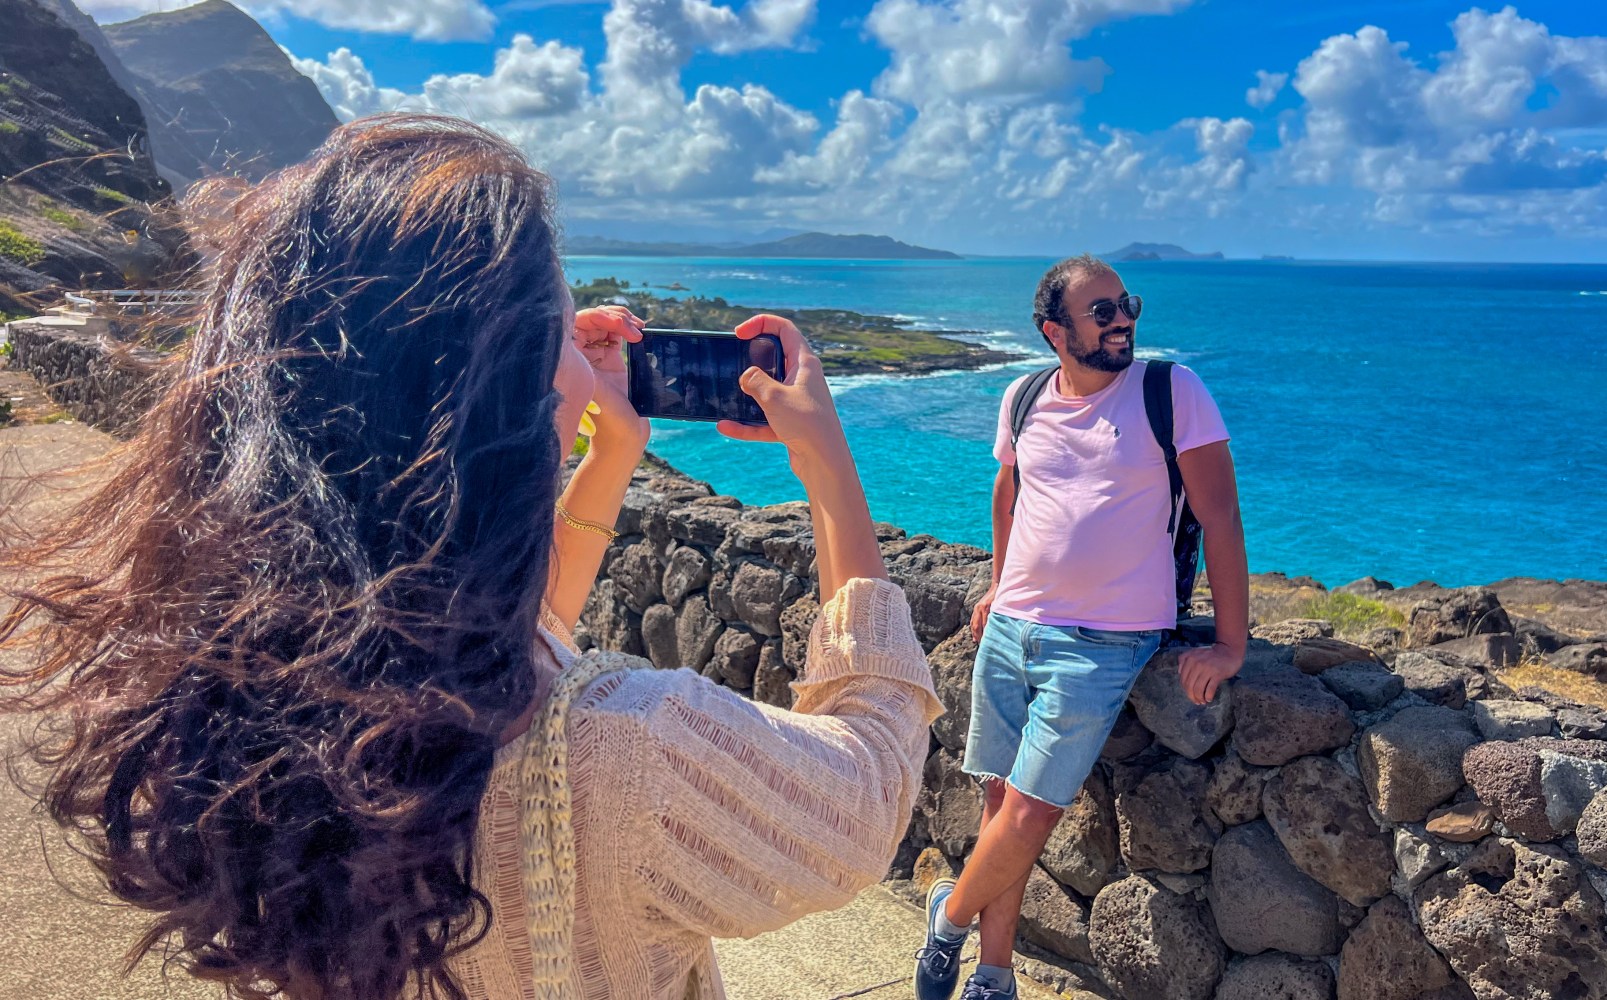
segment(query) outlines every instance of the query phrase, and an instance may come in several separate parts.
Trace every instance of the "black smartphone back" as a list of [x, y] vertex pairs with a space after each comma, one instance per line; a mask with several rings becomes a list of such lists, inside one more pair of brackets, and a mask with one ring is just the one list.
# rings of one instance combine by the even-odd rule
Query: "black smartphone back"
[[757, 366], [779, 380], [784, 377], [784, 355], [780, 339], [766, 333], [746, 341], [730, 333], [646, 328], [641, 341], [628, 344], [629, 399], [639, 415], [649, 417], [709, 421], [726, 419], [747, 423], [767, 422], [758, 404], [740, 388], [738, 379], [750, 367]]

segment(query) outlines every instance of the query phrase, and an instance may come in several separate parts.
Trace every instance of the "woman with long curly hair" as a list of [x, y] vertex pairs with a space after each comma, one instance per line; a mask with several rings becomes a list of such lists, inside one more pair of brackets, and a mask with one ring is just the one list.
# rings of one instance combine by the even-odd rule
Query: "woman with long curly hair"
[[[239, 997], [326, 1000], [721, 997], [711, 937], [751, 935], [842, 902], [884, 873], [908, 818], [937, 703], [902, 592], [888, 582], [859, 482], [817, 360], [790, 322], [759, 315], [736, 332], [778, 334], [787, 354], [783, 382], [751, 369], [742, 383], [768, 414], [769, 426], [721, 425], [733, 437], [782, 442], [810, 500], [823, 605], [791, 712], [754, 704], [688, 671], [655, 671], [622, 654], [576, 653], [569, 641], [649, 432], [623, 394], [623, 342], [639, 338], [639, 321], [619, 307], [574, 312], [557, 253], [550, 181], [501, 138], [467, 123], [430, 116], [385, 116], [344, 125], [308, 160], [231, 199], [208, 234], [203, 308], [193, 337], [157, 377], [161, 393], [112, 478], [46, 535], [4, 551], [13, 596], [0, 641], [35, 656], [0, 677], [13, 690], [0, 707], [48, 712], [32, 749], [47, 769], [41, 798], [121, 899], [151, 914], [129, 962], [153, 952]], [[589, 453], [564, 485], [562, 460], [591, 400], [600, 408]]]

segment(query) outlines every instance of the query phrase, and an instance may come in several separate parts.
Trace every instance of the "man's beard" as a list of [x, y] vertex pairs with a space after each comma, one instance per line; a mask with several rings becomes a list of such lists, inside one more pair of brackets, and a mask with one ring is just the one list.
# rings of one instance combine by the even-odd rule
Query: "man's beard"
[[[1067, 354], [1080, 365], [1091, 370], [1114, 373], [1118, 373], [1129, 367], [1134, 359], [1133, 351], [1135, 340], [1132, 327], [1126, 327], [1107, 330], [1101, 333], [1100, 342], [1094, 349], [1085, 353], [1078, 351], [1069, 341], [1066, 346]], [[1106, 335], [1127, 333], [1129, 340], [1128, 345], [1116, 353], [1105, 348], [1104, 339]]]

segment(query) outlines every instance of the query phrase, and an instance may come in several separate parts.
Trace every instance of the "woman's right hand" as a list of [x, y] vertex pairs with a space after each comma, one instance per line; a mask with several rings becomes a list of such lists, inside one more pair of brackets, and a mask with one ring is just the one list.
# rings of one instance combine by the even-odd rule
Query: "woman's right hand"
[[758, 314], [735, 328], [736, 336], [748, 340], [765, 333], [779, 337], [785, 355], [784, 380], [777, 381], [757, 366], [749, 368], [740, 378], [740, 387], [759, 404], [769, 423], [765, 425], [750, 425], [727, 420], [718, 422], [719, 432], [739, 440], [779, 442], [786, 445], [794, 461], [834, 460], [846, 454], [846, 440], [819, 360], [793, 322], [775, 315]]

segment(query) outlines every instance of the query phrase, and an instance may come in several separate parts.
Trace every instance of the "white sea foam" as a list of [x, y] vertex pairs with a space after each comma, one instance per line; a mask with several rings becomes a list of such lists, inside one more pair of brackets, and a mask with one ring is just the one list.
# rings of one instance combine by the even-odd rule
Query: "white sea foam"
[[1581, 296], [1607, 296], [1607, 290], [1598, 290], [1594, 291], [1586, 290], [1580, 290], [1577, 294]]

